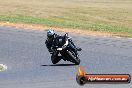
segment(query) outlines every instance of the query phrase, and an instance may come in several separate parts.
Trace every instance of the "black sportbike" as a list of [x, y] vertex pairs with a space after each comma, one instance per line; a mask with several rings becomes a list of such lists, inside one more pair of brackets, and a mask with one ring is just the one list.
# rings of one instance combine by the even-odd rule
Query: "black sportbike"
[[78, 55], [77, 51], [74, 50], [71, 46], [72, 46], [70, 41], [69, 40], [68, 33], [67, 33], [63, 36], [57, 36], [54, 41], [52, 48], [52, 52], [51, 59], [52, 63], [54, 64], [58, 63], [62, 58], [64, 61], [69, 61], [76, 64], [77, 65], [81, 64], [80, 63], [79, 55]]

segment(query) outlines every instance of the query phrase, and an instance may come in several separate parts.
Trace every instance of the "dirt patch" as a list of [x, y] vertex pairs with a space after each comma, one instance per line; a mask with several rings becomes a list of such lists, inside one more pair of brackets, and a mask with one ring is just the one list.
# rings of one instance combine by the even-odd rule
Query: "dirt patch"
[[54, 30], [58, 31], [69, 32], [67, 33], [71, 32], [69, 33], [75, 33], [83, 35], [97, 36], [112, 36], [112, 34], [111, 33], [103, 32], [92, 31], [79, 29], [67, 28], [52, 27], [50, 27], [41, 25], [31, 24], [17, 23], [4, 22], [0, 22], [0, 25], [3, 26], [12, 26], [18, 28], [30, 29], [35, 30], [46, 30], [50, 28], [54, 29]]

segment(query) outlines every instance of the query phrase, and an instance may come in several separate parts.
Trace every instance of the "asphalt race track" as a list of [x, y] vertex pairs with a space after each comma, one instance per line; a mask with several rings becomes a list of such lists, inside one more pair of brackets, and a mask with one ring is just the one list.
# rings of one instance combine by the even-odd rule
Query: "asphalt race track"
[[[12, 27], [5, 27], [1, 26], [0, 29], [0, 64], [4, 64], [8, 66], [8, 68], [6, 71], [0, 72], [0, 88], [132, 88], [132, 83], [128, 84], [87, 84], [83, 86], [77, 85], [76, 80], [77, 66], [69, 62], [65, 62], [62, 60], [56, 65], [52, 65], [50, 58], [50, 55], [47, 50], [45, 44], [46, 35], [46, 31], [39, 31], [33, 30], [19, 29]], [[95, 74], [100, 73], [104, 74], [111, 73], [119, 74], [118, 73], [128, 74], [132, 75], [132, 39], [119, 38], [105, 37], [95, 37], [87, 36], [71, 33], [69, 33], [69, 36], [71, 36], [75, 44], [83, 49], [80, 53], [79, 51], [81, 62], [81, 66], [85, 69], [87, 73], [93, 73]], [[65, 34], [63, 33], [57, 32], [60, 34]]]

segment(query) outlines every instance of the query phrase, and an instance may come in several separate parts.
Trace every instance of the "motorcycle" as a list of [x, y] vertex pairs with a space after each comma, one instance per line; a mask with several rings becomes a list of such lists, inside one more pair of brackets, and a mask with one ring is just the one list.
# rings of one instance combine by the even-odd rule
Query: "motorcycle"
[[53, 51], [51, 56], [51, 60], [53, 64], [54, 64], [58, 63], [62, 58], [64, 61], [69, 61], [76, 64], [77, 65], [81, 64], [80, 63], [79, 55], [78, 54], [76, 50], [76, 53], [73, 49], [72, 47], [71, 49], [71, 45], [69, 41], [68, 33], [67, 33], [63, 36], [57, 36], [55, 40], [54, 39], [54, 43], [52, 47], [52, 51]]

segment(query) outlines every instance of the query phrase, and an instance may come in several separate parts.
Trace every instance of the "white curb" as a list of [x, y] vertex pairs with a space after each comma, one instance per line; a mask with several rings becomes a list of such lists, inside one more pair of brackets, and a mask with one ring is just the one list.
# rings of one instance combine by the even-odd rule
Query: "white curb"
[[7, 66], [3, 64], [0, 64], [0, 71], [2, 71], [7, 70]]

